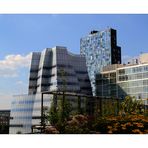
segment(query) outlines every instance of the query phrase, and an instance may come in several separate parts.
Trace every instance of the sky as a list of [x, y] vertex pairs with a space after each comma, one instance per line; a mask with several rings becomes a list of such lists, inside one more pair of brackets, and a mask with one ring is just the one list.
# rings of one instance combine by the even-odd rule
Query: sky
[[26, 15], [18, 14], [2, 15], [1, 13], [0, 18], [0, 109], [9, 109], [14, 95], [18, 94], [27, 93], [28, 86], [29, 70], [31, 56], [31, 52], [36, 51], [42, 51], [44, 48], [48, 48], [56, 46], [64, 46], [68, 48], [70, 52], [76, 53], [80, 53], [80, 38], [87, 35], [91, 30], [99, 30], [106, 29], [108, 26], [117, 30], [117, 42], [118, 46], [121, 46], [123, 61], [126, 61], [131, 58], [137, 56], [142, 52], [148, 52], [148, 15], [131, 15], [95, 14], [64, 14], [66, 15], [60, 14], [34, 14], [30, 14]]

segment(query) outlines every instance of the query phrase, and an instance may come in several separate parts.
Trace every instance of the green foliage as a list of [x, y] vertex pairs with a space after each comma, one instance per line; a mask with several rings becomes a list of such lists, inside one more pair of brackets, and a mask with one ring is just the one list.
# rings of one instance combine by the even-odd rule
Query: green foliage
[[79, 114], [80, 115], [76, 115], [72, 116], [66, 121], [64, 127], [62, 122], [61, 125], [60, 123], [61, 128], [63, 127], [63, 129], [61, 129], [59, 131], [59, 127], [56, 127], [57, 131], [55, 132], [47, 132], [50, 133], [54, 133], [73, 134], [148, 134], [148, 118], [143, 115], [129, 115], [122, 117], [124, 116], [114, 116], [98, 117], [97, 120], [92, 119], [91, 117]]
[[71, 110], [71, 105], [68, 100], [69, 99], [65, 99], [63, 100], [62, 98], [58, 98], [58, 100], [59, 100], [56, 108], [56, 112], [55, 109], [54, 104], [52, 101], [51, 107], [47, 116], [49, 118], [47, 118], [49, 121], [51, 125], [60, 125], [61, 122], [61, 124], [64, 123], [69, 118]]
[[113, 99], [105, 99], [103, 100], [102, 101], [102, 115], [104, 116], [109, 115], [113, 115], [117, 114], [117, 100]]
[[121, 114], [140, 114], [144, 112], [143, 105], [142, 101], [141, 100], [137, 100], [133, 97], [127, 96], [127, 98], [126, 96], [124, 100], [121, 104]]
[[54, 103], [52, 101], [52, 104], [48, 114], [47, 115], [47, 119], [50, 123], [52, 126], [56, 127], [57, 130], [61, 133], [63, 133], [64, 132], [66, 123], [68, 118], [69, 118], [71, 110], [71, 106], [68, 100], [69, 99], [58, 98], [58, 101], [57, 106], [55, 111]]
[[51, 125], [55, 125], [58, 121], [59, 119], [57, 110], [55, 113], [54, 108], [54, 103], [52, 102], [50, 109], [46, 116], [47, 116], [47, 120], [49, 121]]
[[61, 122], [65, 121], [69, 118], [70, 114], [71, 110], [72, 112], [71, 108], [72, 108], [70, 103], [68, 99], [62, 100], [64, 99], [60, 99], [59, 102], [58, 107], [58, 111], [59, 119]]
[[[119, 115], [111, 114], [109, 116], [108, 112], [105, 116], [98, 116], [95, 120], [94, 125], [93, 123], [92, 128], [94, 131], [98, 131], [101, 133], [126, 134], [134, 133], [134, 134], [138, 133], [140, 134], [144, 133], [148, 133], [148, 119], [145, 115], [141, 115], [144, 113], [144, 106], [142, 100], [137, 100], [133, 97], [127, 96], [122, 103], [120, 103], [119, 111]], [[113, 111], [117, 107], [115, 103], [115, 106], [113, 106]], [[107, 108], [103, 108], [103, 110], [105, 109]]]
[[[103, 110], [102, 111], [103, 115], [101, 117], [100, 115], [95, 113], [95, 116], [91, 116], [78, 114], [77, 115], [71, 114], [70, 116], [71, 108], [70, 104], [67, 99], [59, 99], [58, 106], [57, 104], [56, 113], [53, 104], [52, 105], [49, 114], [48, 118], [49, 118], [51, 124], [57, 129], [56, 133], [73, 134], [99, 134], [97, 133], [106, 134], [143, 134], [148, 133], [148, 120], [147, 116], [142, 115], [144, 110], [143, 109], [143, 104], [141, 100], [137, 100], [133, 97], [131, 97], [127, 96], [124, 101], [120, 103], [113, 99], [114, 100], [106, 100], [101, 103], [105, 103], [102, 106]], [[99, 112], [99, 103], [97, 108], [96, 106], [96, 111]], [[116, 114], [114, 113], [119, 113], [120, 114]]]

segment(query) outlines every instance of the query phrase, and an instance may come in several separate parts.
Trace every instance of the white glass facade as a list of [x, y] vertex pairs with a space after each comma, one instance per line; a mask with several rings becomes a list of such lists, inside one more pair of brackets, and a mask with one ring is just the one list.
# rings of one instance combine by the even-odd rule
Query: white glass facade
[[[31, 127], [34, 125], [40, 125], [41, 119], [41, 94], [38, 94], [34, 95], [22, 95], [14, 96], [13, 99], [11, 107], [11, 111], [10, 128], [9, 132], [10, 134], [23, 133], [31, 133]], [[44, 95], [44, 107], [50, 108], [50, 105], [52, 100], [52, 96], [46, 95]]]
[[129, 95], [134, 96], [138, 99], [143, 98], [141, 99], [145, 99], [148, 98], [148, 64], [144, 64], [142, 65], [134, 66], [123, 68], [118, 69], [117, 73], [117, 77], [118, 89], [118, 96], [123, 96], [122, 91]]
[[29, 133], [31, 132], [32, 118], [33, 106], [35, 98], [35, 96], [33, 95], [21, 95], [19, 96], [15, 96], [14, 95], [13, 100], [11, 104], [11, 111], [10, 128], [9, 132], [10, 134], [15, 133]]
[[[148, 62], [147, 64], [129, 65], [118, 68], [118, 67], [112, 70], [104, 71], [101, 72], [101, 74], [98, 74], [96, 80], [97, 85], [97, 89], [96, 92], [98, 96], [106, 96], [110, 97], [115, 96], [113, 97], [123, 98], [128, 95], [133, 96], [137, 99], [148, 99]], [[147, 105], [147, 102], [146, 103]]]

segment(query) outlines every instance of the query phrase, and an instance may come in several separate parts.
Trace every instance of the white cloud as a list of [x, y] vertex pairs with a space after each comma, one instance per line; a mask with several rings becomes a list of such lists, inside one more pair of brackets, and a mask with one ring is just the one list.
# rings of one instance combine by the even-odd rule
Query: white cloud
[[27, 67], [26, 68], [30, 66], [31, 58], [31, 53], [27, 54], [29, 55], [23, 56], [19, 54], [15, 55], [8, 55], [3, 59], [5, 60], [0, 60], [0, 76], [3, 77], [16, 77], [18, 74], [18, 70], [19, 68], [23, 68]]

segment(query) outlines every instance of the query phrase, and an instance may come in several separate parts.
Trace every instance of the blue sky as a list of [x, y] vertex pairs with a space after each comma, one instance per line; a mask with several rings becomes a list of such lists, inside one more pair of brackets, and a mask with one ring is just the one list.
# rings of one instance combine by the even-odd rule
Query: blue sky
[[95, 15], [94, 14], [88, 15], [76, 15], [72, 14], [62, 15], [55, 14], [49, 15], [14, 15], [0, 15], [0, 108], [9, 108], [12, 97], [10, 97], [14, 94], [27, 93], [30, 55], [30, 52], [35, 51], [41, 51], [47, 47], [53, 47], [57, 45], [66, 46], [70, 51], [75, 53], [79, 53], [80, 43], [80, 38], [88, 34], [91, 30], [95, 29], [99, 30], [111, 27], [117, 30], [117, 34], [118, 44], [122, 49], [122, 55], [124, 59], [139, 55], [141, 51], [142, 52], [148, 52], [148, 15], [103, 15], [99, 14]]

